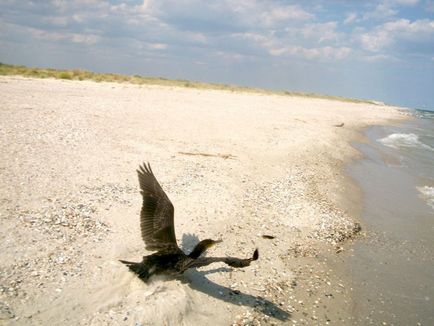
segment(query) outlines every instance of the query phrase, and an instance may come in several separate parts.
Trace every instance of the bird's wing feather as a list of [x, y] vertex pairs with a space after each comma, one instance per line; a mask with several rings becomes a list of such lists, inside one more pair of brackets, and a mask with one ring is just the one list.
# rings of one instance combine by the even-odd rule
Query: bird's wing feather
[[148, 250], [165, 251], [179, 250], [176, 240], [174, 225], [174, 209], [173, 205], [153, 174], [149, 162], [147, 166], [145, 163], [137, 171], [143, 202], [140, 216], [141, 222], [140, 222], [142, 238], [144, 241]]

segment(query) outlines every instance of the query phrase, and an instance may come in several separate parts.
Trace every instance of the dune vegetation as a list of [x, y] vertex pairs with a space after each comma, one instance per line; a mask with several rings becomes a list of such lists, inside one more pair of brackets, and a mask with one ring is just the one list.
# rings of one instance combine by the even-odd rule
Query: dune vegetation
[[152, 77], [137, 75], [128, 75], [113, 73], [99, 73], [81, 69], [59, 69], [49, 68], [29, 67], [21, 65], [13, 65], [0, 63], [0, 75], [16, 75], [35, 78], [52, 78], [68, 80], [90, 80], [98, 82], [107, 82], [128, 83], [142, 85], [158, 85], [165, 86], [184, 87], [202, 89], [224, 90], [236, 92], [248, 92], [279, 95], [326, 99], [337, 100], [347, 102], [376, 104], [377, 102], [370, 100], [357, 99], [351, 98], [313, 93], [295, 92], [284, 90], [273, 90], [224, 84], [175, 79], [169, 79], [161, 77]]

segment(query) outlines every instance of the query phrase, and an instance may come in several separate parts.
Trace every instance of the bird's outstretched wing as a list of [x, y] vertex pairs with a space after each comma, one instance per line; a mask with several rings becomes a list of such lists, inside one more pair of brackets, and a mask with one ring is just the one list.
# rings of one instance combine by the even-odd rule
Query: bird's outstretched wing
[[149, 164], [147, 165], [144, 163], [137, 171], [143, 202], [141, 211], [140, 222], [142, 238], [146, 245], [146, 250], [165, 251], [171, 251], [180, 250], [176, 242], [174, 223], [174, 209], [173, 205], [161, 187], [154, 175]]

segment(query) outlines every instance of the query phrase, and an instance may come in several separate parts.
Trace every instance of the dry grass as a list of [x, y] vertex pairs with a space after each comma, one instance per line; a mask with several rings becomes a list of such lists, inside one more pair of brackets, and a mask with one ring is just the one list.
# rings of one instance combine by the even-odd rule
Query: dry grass
[[0, 75], [17, 75], [38, 78], [53, 78], [69, 80], [92, 80], [98, 82], [111, 82], [153, 85], [172, 86], [193, 88], [202, 89], [225, 90], [235, 92], [249, 92], [287, 96], [292, 96], [313, 98], [328, 99], [357, 103], [362, 103], [377, 104], [373, 101], [312, 93], [308, 93], [285, 91], [279, 91], [233, 85], [200, 82], [185, 80], [176, 80], [157, 77], [148, 77], [137, 75], [126, 75], [111, 73], [97, 73], [81, 69], [62, 70], [50, 68], [37, 68], [18, 65], [12, 65], [0, 63]]

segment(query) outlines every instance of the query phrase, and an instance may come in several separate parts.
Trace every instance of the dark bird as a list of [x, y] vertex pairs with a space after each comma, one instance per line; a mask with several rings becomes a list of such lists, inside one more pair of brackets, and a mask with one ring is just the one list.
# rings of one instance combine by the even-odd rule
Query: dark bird
[[151, 276], [161, 274], [176, 276], [180, 275], [190, 268], [194, 268], [206, 266], [212, 263], [222, 262], [232, 267], [241, 268], [249, 266], [251, 262], [258, 259], [258, 250], [256, 249], [252, 257], [246, 259], [242, 259], [234, 257], [202, 257], [205, 251], [212, 246], [223, 241], [207, 239], [200, 241], [188, 255], [183, 252], [178, 246], [176, 241], [174, 225], [174, 207], [155, 177], [148, 162], [148, 165], [144, 164], [137, 171], [143, 202], [140, 217], [140, 223], [142, 238], [146, 245], [146, 249], [152, 251], [157, 251], [149, 256], [144, 256], [142, 262], [137, 263], [121, 260], [120, 261], [128, 266], [131, 271], [135, 273], [146, 282]]

